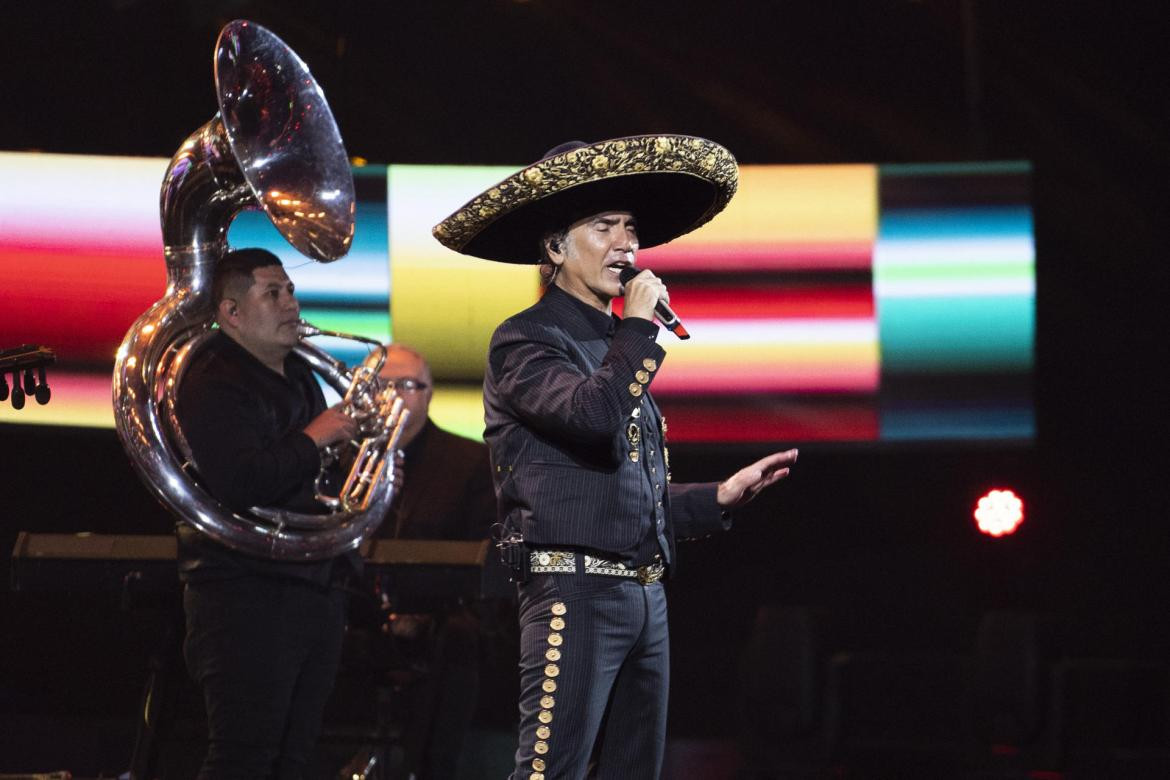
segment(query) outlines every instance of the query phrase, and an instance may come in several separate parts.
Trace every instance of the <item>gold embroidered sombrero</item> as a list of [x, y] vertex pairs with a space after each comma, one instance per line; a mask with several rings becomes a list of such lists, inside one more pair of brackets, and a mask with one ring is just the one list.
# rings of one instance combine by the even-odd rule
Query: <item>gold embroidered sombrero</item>
[[548, 231], [563, 228], [584, 217], [604, 211], [628, 210], [638, 219], [639, 247], [645, 248], [665, 243], [705, 224], [725, 207], [737, 189], [738, 169], [734, 156], [721, 145], [699, 137], [675, 135], [649, 135], [613, 139], [596, 143], [571, 142], [554, 148], [543, 158], [479, 194], [432, 229], [433, 236], [446, 247], [471, 256], [513, 263], [539, 263], [539, 241]]

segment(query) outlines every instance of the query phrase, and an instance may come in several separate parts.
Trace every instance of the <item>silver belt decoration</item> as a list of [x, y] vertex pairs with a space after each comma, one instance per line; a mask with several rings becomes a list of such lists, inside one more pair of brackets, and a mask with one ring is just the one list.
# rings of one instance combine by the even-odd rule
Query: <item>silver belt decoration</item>
[[557, 573], [563, 573], [574, 574], [577, 570], [575, 556], [572, 551], [531, 551], [530, 556], [530, 572], [538, 574]]
[[[645, 585], [659, 581], [665, 573], [665, 565], [659, 562], [636, 567], [629, 566], [621, 562], [609, 560], [585, 554], [583, 556], [584, 574], [634, 579]], [[530, 552], [530, 572], [536, 574], [574, 574], [578, 571], [574, 552], [559, 550], [538, 550]]]

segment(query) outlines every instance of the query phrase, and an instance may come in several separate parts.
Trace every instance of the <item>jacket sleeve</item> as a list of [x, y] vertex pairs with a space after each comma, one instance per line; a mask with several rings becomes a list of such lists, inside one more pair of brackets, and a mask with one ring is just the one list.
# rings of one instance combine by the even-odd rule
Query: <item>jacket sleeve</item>
[[[655, 341], [657, 326], [645, 320], [629, 318], [619, 324], [600, 368], [591, 374], [586, 373], [571, 357], [566, 336], [556, 328], [521, 318], [515, 318], [504, 323], [495, 333], [490, 350], [489, 364], [499, 395], [515, 416], [534, 430], [550, 437], [586, 443], [609, 439], [638, 403], [649, 382], [639, 382], [636, 378], [648, 359], [660, 364], [666, 353]], [[646, 371], [652, 380], [654, 372]]]
[[718, 483], [701, 483], [675, 484], [671, 483], [670, 488], [670, 502], [671, 520], [677, 540], [686, 540], [702, 538], [717, 532], [728, 530], [731, 526], [730, 514], [723, 512], [716, 500]]
[[251, 403], [247, 391], [226, 381], [207, 379], [181, 393], [177, 411], [183, 432], [191, 448], [197, 470], [207, 490], [216, 498], [233, 509], [240, 510], [253, 506], [276, 505], [294, 494], [319, 472], [320, 456], [311, 438], [301, 431], [293, 431], [271, 443], [266, 442], [262, 425], [265, 415]]

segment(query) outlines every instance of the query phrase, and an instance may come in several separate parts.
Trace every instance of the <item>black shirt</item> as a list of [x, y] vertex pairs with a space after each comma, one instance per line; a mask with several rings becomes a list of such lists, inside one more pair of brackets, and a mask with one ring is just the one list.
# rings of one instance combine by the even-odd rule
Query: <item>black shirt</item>
[[[207, 491], [232, 511], [243, 512], [253, 505], [315, 513], [326, 511], [315, 499], [314, 483], [320, 468], [320, 457], [314, 442], [302, 430], [326, 408], [324, 397], [308, 365], [291, 353], [285, 358], [284, 377], [268, 368], [221, 330], [194, 355], [178, 393], [176, 413], [193, 455], [198, 476]], [[183, 522], [179, 526], [179, 567], [184, 580], [228, 578], [248, 573], [290, 576], [328, 586], [333, 577], [333, 562], [288, 562], [259, 558], [227, 548]]]

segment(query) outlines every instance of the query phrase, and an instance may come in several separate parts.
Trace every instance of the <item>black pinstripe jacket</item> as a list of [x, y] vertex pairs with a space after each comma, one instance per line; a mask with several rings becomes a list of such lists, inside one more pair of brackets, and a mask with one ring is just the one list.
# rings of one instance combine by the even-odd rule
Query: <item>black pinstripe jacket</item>
[[[632, 561], [653, 527], [656, 503], [661, 500], [670, 561], [674, 561], [674, 539], [700, 536], [728, 527], [715, 500], [716, 484], [667, 485], [660, 416], [647, 391], [666, 353], [655, 341], [659, 327], [638, 317], [624, 320], [605, 315], [552, 285], [538, 303], [502, 323], [492, 336], [485, 382], [485, 438], [490, 447], [500, 517], [509, 529], [519, 529], [529, 547], [574, 547], [608, 554]], [[630, 423], [637, 423], [641, 458], [631, 458]]]

